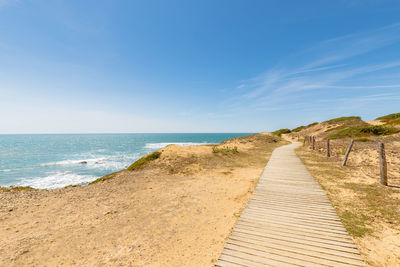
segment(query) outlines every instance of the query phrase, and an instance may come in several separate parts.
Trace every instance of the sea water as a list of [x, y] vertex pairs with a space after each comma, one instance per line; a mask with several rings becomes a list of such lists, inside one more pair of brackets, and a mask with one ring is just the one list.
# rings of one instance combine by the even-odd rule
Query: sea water
[[248, 133], [213, 133], [185, 134], [180, 134], [46, 134], [24, 135], [0, 135], [0, 186], [7, 186], [14, 185], [48, 189], [80, 184], [84, 185], [104, 175], [121, 170], [127, 167], [143, 155], [159, 149], [169, 144], [185, 145], [208, 144], [215, 144], [230, 138], [246, 135]]

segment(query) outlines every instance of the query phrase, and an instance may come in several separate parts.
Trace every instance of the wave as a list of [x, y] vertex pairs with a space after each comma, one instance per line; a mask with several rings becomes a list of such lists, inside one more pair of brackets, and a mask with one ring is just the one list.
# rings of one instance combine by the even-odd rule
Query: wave
[[0, 170], [0, 172], [11, 172], [13, 170], [9, 169], [2, 169], [4, 170]]
[[40, 164], [40, 167], [48, 168], [53, 167], [64, 170], [71, 170], [78, 169], [82, 170], [82, 168], [86, 169], [90, 169], [100, 171], [110, 171], [108, 172], [116, 171], [127, 168], [131, 164], [145, 154], [142, 151], [141, 153], [125, 154], [116, 154], [107, 156], [103, 156], [95, 158], [87, 158], [83, 157], [78, 160], [66, 160], [50, 162]]
[[66, 160], [51, 162], [39, 164], [43, 167], [49, 166], [60, 165], [67, 165], [86, 164], [100, 164], [107, 158], [103, 157], [101, 158], [82, 159], [78, 160]]
[[214, 143], [209, 143], [205, 142], [201, 143], [189, 142], [172, 142], [170, 143], [164, 142], [160, 143], [147, 143], [145, 146], [146, 149], [159, 149], [171, 144], [183, 146], [201, 145], [216, 144]]
[[49, 173], [48, 176], [42, 177], [37, 177], [26, 179], [24, 179], [17, 183], [18, 186], [30, 186], [34, 188], [41, 189], [53, 189], [63, 187], [70, 185], [82, 184], [86, 184], [96, 179], [98, 177], [91, 175], [82, 175], [69, 171], [59, 172]]

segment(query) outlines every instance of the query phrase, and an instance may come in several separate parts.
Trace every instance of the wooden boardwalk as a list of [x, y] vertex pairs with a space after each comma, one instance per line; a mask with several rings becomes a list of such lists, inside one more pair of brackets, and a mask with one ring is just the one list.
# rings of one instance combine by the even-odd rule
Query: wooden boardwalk
[[325, 193], [307, 170], [293, 150], [300, 143], [294, 143], [275, 149], [261, 177], [253, 195], [237, 222], [233, 231], [227, 240], [224, 248], [215, 266], [338, 266], [365, 266], [357, 248], [343, 226]]

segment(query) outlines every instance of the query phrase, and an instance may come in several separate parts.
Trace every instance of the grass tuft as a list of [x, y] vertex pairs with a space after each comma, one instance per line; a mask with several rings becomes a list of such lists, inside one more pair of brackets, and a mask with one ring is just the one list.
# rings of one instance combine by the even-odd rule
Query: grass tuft
[[226, 147], [219, 148], [216, 146], [214, 146], [212, 152], [215, 154], [219, 153], [223, 154], [227, 154], [232, 153], [230, 154], [235, 154], [239, 153], [237, 148], [236, 146], [232, 148]]
[[352, 236], [361, 237], [367, 234], [368, 234], [372, 233], [372, 229], [366, 226], [367, 223], [368, 225], [368, 217], [361, 213], [357, 213], [348, 211], [344, 211], [346, 212], [341, 213], [341, 219], [347, 230]]
[[120, 171], [118, 172], [112, 173], [99, 178], [89, 183], [89, 185], [94, 184], [100, 182], [101, 182], [115, 178], [118, 173], [122, 171]]
[[128, 167], [127, 170], [132, 171], [141, 169], [149, 162], [157, 159], [161, 156], [161, 152], [156, 151], [156, 152], [151, 153], [141, 158]]

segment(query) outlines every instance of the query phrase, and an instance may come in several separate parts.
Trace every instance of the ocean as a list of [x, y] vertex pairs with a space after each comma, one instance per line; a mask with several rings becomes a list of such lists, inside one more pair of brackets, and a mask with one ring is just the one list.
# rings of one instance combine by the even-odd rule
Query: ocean
[[187, 145], [206, 144], [216, 144], [230, 138], [246, 135], [249, 133], [197, 133], [157, 134], [45, 134], [23, 135], [0, 135], [0, 186], [29, 186], [42, 189], [50, 189], [79, 184], [84, 185], [98, 178], [110, 173], [121, 170], [127, 167], [139, 158], [146, 154], [159, 149], [169, 144]]

